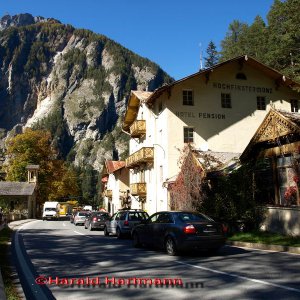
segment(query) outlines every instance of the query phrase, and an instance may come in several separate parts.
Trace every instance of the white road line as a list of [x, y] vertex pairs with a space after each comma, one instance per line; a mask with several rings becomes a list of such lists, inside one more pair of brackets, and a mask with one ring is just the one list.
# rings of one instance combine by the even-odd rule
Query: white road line
[[77, 231], [73, 231], [76, 233], [80, 235], [82, 235], [88, 238], [92, 238], [90, 236], [86, 236], [86, 235]]
[[[26, 248], [24, 246], [24, 249], [26, 253], [23, 254], [19, 242], [19, 235], [21, 235], [21, 233], [22, 229], [26, 227], [27, 225], [31, 223], [38, 222], [39, 220], [21, 225], [16, 231], [14, 238], [14, 243], [17, 259], [22, 267], [21, 266], [21, 271], [24, 277], [27, 282], [32, 295], [33, 295], [38, 299], [45, 300], [49, 299], [45, 293], [41, 286], [36, 283], [36, 278], [29, 267], [28, 260], [25, 259], [25, 255], [27, 256]], [[31, 261], [29, 257], [28, 259]]]
[[267, 285], [283, 289], [295, 292], [300, 293], [300, 289], [293, 288], [282, 285], [277, 284], [261, 280], [250, 278], [245, 276], [241, 276], [236, 274], [220, 271], [205, 267], [192, 265], [193, 264], [189, 264], [182, 262], [178, 261], [174, 261], [180, 264], [192, 267], [215, 273], [232, 277], [237, 278], [244, 280], [253, 282], [265, 285]]
[[62, 223], [64, 227], [67, 225], [63, 222], [64, 223]]

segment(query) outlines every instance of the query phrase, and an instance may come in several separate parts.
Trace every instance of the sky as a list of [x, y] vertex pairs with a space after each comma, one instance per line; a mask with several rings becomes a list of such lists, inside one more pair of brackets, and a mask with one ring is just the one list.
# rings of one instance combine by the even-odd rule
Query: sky
[[220, 51], [220, 42], [225, 38], [230, 23], [235, 20], [251, 24], [258, 14], [265, 20], [274, 0], [165, 0], [0, 0], [0, 17], [7, 14], [13, 15], [21, 13], [29, 13], [35, 16], [40, 16], [57, 19], [65, 24], [69, 24], [77, 28], [84, 28], [106, 36], [141, 56], [147, 58], [156, 63], [173, 78], [177, 80], [197, 72], [200, 67], [200, 56], [205, 57], [207, 47], [210, 41], [214, 42]]

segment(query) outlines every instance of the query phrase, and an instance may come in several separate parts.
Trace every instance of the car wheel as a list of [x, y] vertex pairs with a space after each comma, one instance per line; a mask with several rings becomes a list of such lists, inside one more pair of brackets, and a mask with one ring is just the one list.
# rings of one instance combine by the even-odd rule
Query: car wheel
[[116, 231], [117, 238], [120, 239], [122, 238], [122, 234], [120, 228], [118, 227]]
[[136, 249], [137, 248], [141, 247], [141, 245], [138, 234], [135, 232], [133, 234], [133, 238], [132, 236], [133, 240], [133, 245]]
[[89, 229], [91, 232], [93, 230], [92, 225], [90, 222]]
[[105, 236], [109, 236], [109, 233], [106, 226], [104, 228], [104, 234]]
[[166, 241], [165, 242], [165, 247], [167, 254], [173, 256], [177, 254], [176, 246], [174, 241], [171, 237], [167, 237]]

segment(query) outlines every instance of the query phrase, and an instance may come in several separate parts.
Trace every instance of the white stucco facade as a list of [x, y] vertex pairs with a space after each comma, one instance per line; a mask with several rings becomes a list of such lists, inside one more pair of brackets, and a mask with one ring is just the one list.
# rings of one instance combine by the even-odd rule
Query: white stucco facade
[[[136, 194], [135, 199], [143, 199], [141, 207], [145, 209], [149, 214], [159, 211], [169, 209], [168, 202], [168, 194], [166, 182], [176, 177], [179, 171], [178, 161], [184, 145], [184, 128], [191, 128], [192, 134], [192, 145], [197, 149], [219, 152], [225, 152], [242, 153], [269, 110], [271, 105], [278, 109], [289, 111], [296, 109], [296, 105], [300, 99], [299, 94], [290, 87], [294, 83], [277, 72], [251, 59], [242, 57], [222, 64], [212, 69], [203, 71], [162, 88], [152, 93], [132, 92], [123, 127], [125, 131], [130, 132], [130, 126], [137, 120], [145, 120], [146, 126], [146, 132], [137, 138], [130, 138], [130, 157], [137, 151], [145, 147], [153, 148], [153, 160], [132, 165], [126, 159], [126, 166], [130, 168], [130, 184], [144, 182], [146, 187], [146, 193], [141, 197]], [[192, 105], [183, 104], [183, 91], [191, 91], [192, 97]], [[228, 107], [222, 107], [222, 94], [227, 94], [229, 99]]]

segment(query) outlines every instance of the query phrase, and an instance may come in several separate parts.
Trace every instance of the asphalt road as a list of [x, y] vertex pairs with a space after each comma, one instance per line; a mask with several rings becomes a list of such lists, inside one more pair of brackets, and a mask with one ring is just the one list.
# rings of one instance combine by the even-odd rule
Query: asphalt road
[[[46, 299], [96, 299], [172, 299], [300, 299], [300, 255], [237, 248], [226, 246], [215, 255], [190, 255], [175, 257], [170, 257], [163, 252], [147, 249], [136, 249], [131, 246], [132, 241], [124, 239], [119, 240], [115, 237], [105, 237], [102, 231], [89, 231], [80, 226], [76, 226], [67, 221], [36, 221], [26, 224], [19, 230], [15, 246], [18, 252], [19, 268], [24, 272], [21, 279], [24, 285], [26, 293], [36, 287], [36, 299], [43, 299], [39, 294], [39, 288], [46, 292]], [[40, 284], [30, 281], [30, 276], [26, 269], [30, 270], [33, 274], [33, 280], [44, 284]], [[165, 279], [171, 279], [176, 284], [167, 286]], [[24, 261], [19, 259], [22, 255], [26, 257]], [[32, 295], [28, 294], [27, 299], [33, 299]], [[29, 263], [29, 268], [25, 268], [25, 263]], [[148, 285], [142, 284], [146, 278]]]

